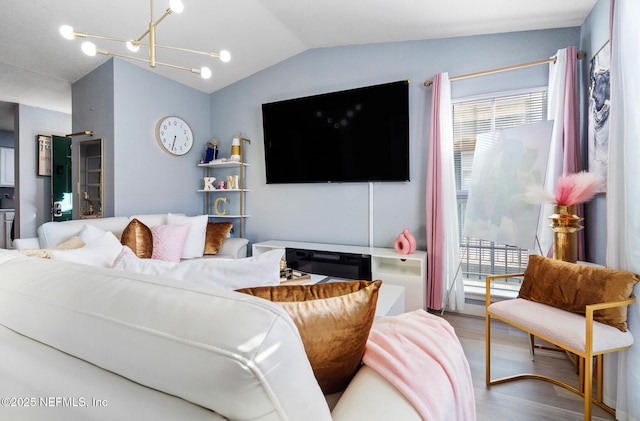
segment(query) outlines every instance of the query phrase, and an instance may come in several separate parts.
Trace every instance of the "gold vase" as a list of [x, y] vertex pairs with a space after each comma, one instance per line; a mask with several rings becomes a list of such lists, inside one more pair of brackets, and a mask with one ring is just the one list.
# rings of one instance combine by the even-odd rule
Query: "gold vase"
[[553, 222], [549, 226], [554, 230], [553, 253], [553, 258], [556, 259], [574, 263], [577, 263], [577, 232], [583, 228], [579, 223], [584, 219], [576, 214], [576, 205], [566, 206], [554, 205], [554, 214], [548, 217]]

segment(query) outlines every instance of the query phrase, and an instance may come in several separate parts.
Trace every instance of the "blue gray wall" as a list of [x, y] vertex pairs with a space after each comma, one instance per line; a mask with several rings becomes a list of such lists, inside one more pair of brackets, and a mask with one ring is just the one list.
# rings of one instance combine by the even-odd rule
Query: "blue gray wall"
[[[406, 79], [410, 79], [410, 125], [411, 181], [406, 183], [373, 183], [373, 246], [392, 247], [395, 238], [405, 226], [417, 237], [419, 249], [425, 249], [425, 184], [431, 90], [422, 86], [438, 72], [447, 72], [452, 76], [548, 58], [560, 49], [580, 42], [580, 27], [493, 35], [317, 49], [307, 51], [249, 77], [211, 95], [211, 132], [228, 146], [234, 133], [240, 131], [253, 142], [246, 150], [247, 160], [251, 165], [247, 173], [247, 187], [251, 189], [247, 199], [249, 214], [245, 236], [254, 242], [272, 239], [279, 239], [359, 245], [369, 245], [369, 184], [338, 184], [265, 185], [261, 103]], [[521, 70], [453, 82], [451, 95], [456, 98], [548, 85], [548, 66], [542, 65]]]
[[[247, 187], [252, 191], [247, 195], [248, 218], [244, 235], [253, 242], [280, 239], [362, 245], [389, 247], [402, 228], [408, 227], [418, 239], [419, 248], [425, 248], [425, 176], [431, 92], [421, 84], [438, 72], [447, 72], [452, 76], [546, 58], [568, 45], [577, 45], [591, 56], [607, 38], [608, 0], [600, 0], [583, 27], [468, 37], [317, 49], [306, 51], [210, 95], [193, 90], [119, 59], [113, 60], [73, 85], [73, 131], [92, 130], [105, 140], [106, 202], [113, 215], [172, 211], [193, 214], [203, 213], [203, 197], [195, 191], [201, 186], [203, 173], [196, 165], [209, 138], [221, 139], [221, 156], [228, 156], [233, 135], [239, 132], [253, 141], [244, 151], [250, 166], [247, 172]], [[265, 184], [261, 103], [393, 81], [410, 79], [411, 183], [270, 185]], [[452, 88], [453, 99], [547, 85], [548, 67], [543, 65], [520, 70], [454, 82]], [[167, 115], [180, 115], [191, 124], [196, 138], [193, 150], [184, 157], [171, 157], [157, 147], [153, 132], [158, 119]], [[586, 234], [588, 243], [588, 259], [600, 263], [604, 261], [604, 195], [587, 206]], [[373, 204], [373, 239], [369, 234], [370, 200]], [[583, 80], [589, 60], [581, 60], [580, 64]]]
[[[204, 145], [210, 138], [210, 99], [209, 95], [164, 78], [123, 60], [112, 59], [73, 85], [73, 131], [93, 130], [95, 138], [102, 138], [104, 143], [105, 216], [153, 213], [180, 212], [192, 215], [203, 213], [203, 196], [198, 193], [203, 175], [197, 164], [204, 150]], [[170, 156], [158, 147], [154, 133], [157, 120], [170, 115], [178, 115], [190, 123], [195, 139], [195, 145], [189, 153], [180, 157]]]
[[36, 237], [36, 228], [43, 223], [51, 220], [51, 196], [50, 177], [37, 176], [37, 135], [63, 135], [68, 134], [71, 128], [71, 115], [63, 113], [19, 104], [16, 109], [15, 117], [17, 136], [17, 142], [15, 149], [17, 172], [15, 192], [16, 197], [15, 204], [16, 214], [15, 233], [17, 238]]

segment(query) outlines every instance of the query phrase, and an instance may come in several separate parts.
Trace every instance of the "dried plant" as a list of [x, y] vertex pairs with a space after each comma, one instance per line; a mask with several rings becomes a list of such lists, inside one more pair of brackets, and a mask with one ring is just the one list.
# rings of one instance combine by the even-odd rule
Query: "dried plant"
[[555, 195], [548, 192], [541, 186], [537, 185], [529, 187], [525, 196], [526, 201], [537, 204], [542, 203], [552, 203], [563, 206], [570, 206], [586, 202], [592, 199], [597, 192], [599, 187], [602, 183], [602, 178], [596, 173], [582, 172], [570, 174], [560, 177], [557, 182]]

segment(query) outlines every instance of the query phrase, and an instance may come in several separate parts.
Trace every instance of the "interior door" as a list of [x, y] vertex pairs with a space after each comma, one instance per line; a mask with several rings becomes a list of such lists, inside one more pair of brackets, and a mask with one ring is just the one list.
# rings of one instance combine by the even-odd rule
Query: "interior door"
[[52, 135], [52, 156], [51, 187], [52, 209], [52, 221], [62, 221], [72, 219], [73, 202], [72, 187], [72, 139], [69, 137], [63, 137]]

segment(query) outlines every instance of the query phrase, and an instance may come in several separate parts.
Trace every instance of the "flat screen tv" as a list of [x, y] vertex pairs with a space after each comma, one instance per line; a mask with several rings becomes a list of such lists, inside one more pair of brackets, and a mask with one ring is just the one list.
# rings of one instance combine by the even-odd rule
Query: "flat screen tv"
[[410, 180], [409, 161], [409, 119], [408, 80], [269, 103], [262, 105], [265, 154], [266, 180], [267, 184], [292, 183], [387, 182], [402, 182]]

